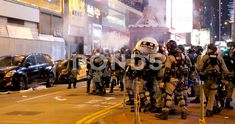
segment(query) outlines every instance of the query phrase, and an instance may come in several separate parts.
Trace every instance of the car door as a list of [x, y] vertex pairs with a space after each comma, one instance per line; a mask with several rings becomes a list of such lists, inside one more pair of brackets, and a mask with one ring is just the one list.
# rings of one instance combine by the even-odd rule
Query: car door
[[25, 74], [26, 74], [28, 79], [30, 82], [34, 82], [36, 79], [38, 75], [38, 68], [35, 57], [34, 55], [30, 55], [27, 57], [26, 58], [23, 64], [24, 68], [23, 70]]
[[38, 54], [35, 56], [36, 58], [38, 68], [38, 72], [39, 70], [37, 77], [37, 81], [40, 82], [45, 81], [47, 77], [48, 71], [46, 69], [48, 65], [48, 64], [45, 59], [43, 55], [42, 54]]
[[40, 54], [36, 55], [36, 58], [39, 65], [38, 66], [40, 74], [40, 78], [38, 79], [42, 79], [39, 81], [47, 81], [48, 77], [49, 74], [52, 73], [53, 73], [54, 77], [55, 75], [55, 68], [53, 64], [52, 60], [50, 56], [45, 54]]

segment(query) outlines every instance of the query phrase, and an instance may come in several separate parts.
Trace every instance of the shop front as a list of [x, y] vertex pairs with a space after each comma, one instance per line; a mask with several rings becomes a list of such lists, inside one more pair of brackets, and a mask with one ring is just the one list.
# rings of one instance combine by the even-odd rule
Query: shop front
[[89, 55], [92, 54], [92, 50], [95, 48], [99, 48], [101, 47], [102, 31], [102, 22], [101, 24], [102, 19], [101, 18], [103, 7], [105, 7], [105, 5], [104, 1], [98, 1], [90, 0], [86, 0], [86, 14], [88, 18], [88, 39], [84, 45], [84, 48], [85, 54]]
[[120, 12], [112, 9], [111, 8], [108, 10], [108, 14], [102, 18], [103, 32], [102, 45], [101, 43], [102, 48], [114, 50], [119, 49], [127, 45], [128, 45], [129, 41], [129, 34], [126, 25], [126, 18], [125, 13]]

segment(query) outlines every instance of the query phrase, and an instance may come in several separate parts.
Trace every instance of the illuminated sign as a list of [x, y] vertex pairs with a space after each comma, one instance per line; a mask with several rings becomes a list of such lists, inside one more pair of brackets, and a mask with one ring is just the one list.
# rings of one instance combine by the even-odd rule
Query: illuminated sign
[[94, 17], [95, 12], [94, 11], [94, 7], [90, 5], [87, 5], [87, 12], [88, 16], [93, 17]]
[[69, 0], [69, 9], [72, 14], [72, 15], [79, 16], [81, 16], [84, 12], [85, 14], [85, 4], [84, 0]]
[[88, 16], [93, 17], [95, 16], [97, 19], [100, 17], [101, 13], [100, 9], [97, 8], [92, 6], [93, 5], [87, 5], [87, 10], [86, 8]]
[[95, 12], [96, 18], [99, 18], [101, 14], [101, 13], [100, 9], [96, 8], [95, 7]]
[[193, 29], [192, 34], [191, 40], [191, 44], [196, 46], [197, 45], [204, 46], [210, 43], [210, 31], [206, 29], [199, 30], [195, 29]]
[[73, 32], [80, 32], [78, 31], [77, 31], [78, 29], [75, 31], [73, 31], [74, 26], [80, 27], [80, 28], [85, 26], [86, 24], [85, 8], [85, 4], [84, 0], [69, 0], [69, 25], [71, 25], [71, 29], [70, 27], [68, 32], [69, 34]]
[[108, 16], [104, 17], [102, 21], [102, 24], [106, 26], [114, 27], [118, 29], [125, 29], [126, 27], [125, 15], [124, 14], [114, 10], [110, 9], [109, 8]]
[[167, 27], [175, 29], [175, 32], [178, 33], [183, 33], [192, 32], [193, 24], [193, 0], [167, 0]]
[[112, 16], [108, 15], [110, 16], [107, 16], [108, 21], [112, 24], [116, 24], [121, 26], [124, 27], [125, 27], [125, 20], [122, 20], [116, 17]]
[[102, 26], [97, 24], [93, 24], [93, 36], [99, 38], [103, 37], [102, 36]]

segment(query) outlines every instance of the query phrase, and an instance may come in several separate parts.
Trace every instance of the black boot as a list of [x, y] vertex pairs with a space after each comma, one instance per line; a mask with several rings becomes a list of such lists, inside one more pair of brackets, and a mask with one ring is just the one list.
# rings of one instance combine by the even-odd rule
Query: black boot
[[162, 108], [160, 107], [156, 107], [156, 113], [161, 113], [162, 112]]
[[90, 87], [91, 81], [92, 80], [88, 79], [87, 84], [87, 93], [90, 93]]
[[133, 112], [135, 112], [135, 108], [134, 105], [131, 105], [130, 107], [130, 111]]
[[190, 102], [191, 103], [200, 103], [200, 99], [201, 98], [197, 97], [195, 99]]
[[181, 119], [185, 119], [183, 120], [187, 119], [187, 113], [185, 112], [181, 112]]
[[129, 95], [129, 99], [130, 100], [126, 101], [126, 105], [134, 105], [134, 96], [133, 95]]
[[73, 83], [73, 88], [76, 88], [76, 83]]
[[222, 111], [222, 107], [214, 106], [213, 109], [213, 114], [218, 114]]
[[90, 88], [87, 88], [86, 92], [89, 93], [90, 93]]
[[212, 117], [213, 115], [213, 111], [209, 110], [207, 110], [206, 113], [206, 117]]
[[234, 108], [230, 105], [230, 101], [226, 101], [225, 105], [225, 109], [232, 109]]
[[161, 113], [162, 112], [162, 108], [160, 107], [153, 107], [155, 108], [151, 108], [150, 111], [152, 113]]
[[114, 79], [111, 83], [111, 85], [109, 93], [113, 93], [114, 83], [115, 85], [115, 81]]
[[69, 83], [67, 89], [71, 89], [71, 83]]
[[124, 86], [123, 82], [120, 82], [120, 87], [121, 91], [124, 91]]
[[177, 114], [176, 109], [172, 108], [174, 109], [169, 110], [169, 114], [172, 115], [176, 115]]
[[168, 120], [168, 118], [169, 112], [167, 111], [163, 111], [160, 115], [156, 115], [156, 117], [161, 119], [164, 120]]

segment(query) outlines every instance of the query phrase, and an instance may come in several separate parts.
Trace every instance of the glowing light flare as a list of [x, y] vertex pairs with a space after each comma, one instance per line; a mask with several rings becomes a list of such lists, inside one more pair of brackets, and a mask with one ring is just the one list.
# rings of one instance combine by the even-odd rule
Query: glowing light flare
[[166, 18], [167, 27], [172, 28], [174, 28], [176, 33], [181, 33], [192, 32], [193, 24], [193, 1], [191, 0], [167, 0], [167, 6], [166, 4], [167, 10], [167, 20]]

